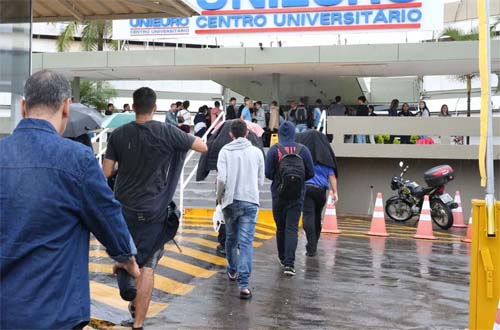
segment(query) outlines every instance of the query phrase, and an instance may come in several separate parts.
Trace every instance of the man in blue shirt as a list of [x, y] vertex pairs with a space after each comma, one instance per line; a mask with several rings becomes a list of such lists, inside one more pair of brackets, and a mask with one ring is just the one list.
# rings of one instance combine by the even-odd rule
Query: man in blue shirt
[[303, 227], [307, 238], [306, 251], [306, 255], [310, 257], [316, 256], [317, 252], [317, 247], [322, 228], [322, 214], [326, 201], [327, 191], [331, 189], [333, 203], [336, 203], [338, 199], [336, 174], [333, 168], [317, 163], [314, 166], [315, 176], [306, 182], [306, 192], [304, 201], [303, 216]]
[[0, 141], [0, 239], [2, 243], [0, 251], [0, 329], [69, 329], [82, 328], [90, 320], [90, 302], [88, 265], [90, 231], [105, 246], [109, 255], [120, 264], [114, 266], [123, 268], [135, 277], [139, 276], [139, 269], [135, 261], [136, 249], [121, 213], [120, 204], [114, 199], [95, 157], [89, 148], [79, 143], [61, 137], [68, 121], [71, 90], [68, 82], [62, 75], [47, 71], [39, 71], [26, 81], [22, 106], [23, 118], [11, 136]]
[[251, 100], [247, 100], [245, 103], [245, 106], [242, 111], [240, 120], [241, 119], [245, 121], [252, 122], [253, 117], [252, 114], [251, 109], [253, 108], [253, 104]]
[[326, 202], [327, 191], [331, 189], [331, 197], [334, 203], [338, 201], [337, 186], [337, 164], [335, 155], [326, 135], [315, 130], [311, 130], [304, 133], [297, 134], [296, 141], [305, 145], [311, 152], [314, 164], [314, 177], [305, 182], [305, 195], [303, 211], [303, 227], [307, 238], [306, 251], [306, 255], [312, 257], [317, 254], [317, 247], [322, 228], [322, 222], [321, 224], [323, 209]]
[[322, 113], [322, 101], [321, 99], [317, 99], [316, 102], [316, 104], [314, 108], [314, 128], [316, 129], [319, 127]]

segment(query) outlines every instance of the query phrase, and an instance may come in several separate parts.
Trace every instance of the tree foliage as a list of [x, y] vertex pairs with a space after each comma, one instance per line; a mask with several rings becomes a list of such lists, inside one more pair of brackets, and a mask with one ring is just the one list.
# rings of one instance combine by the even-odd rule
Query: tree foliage
[[77, 22], [70, 22], [57, 40], [57, 50], [60, 52], [64, 52], [69, 50], [76, 36], [81, 36], [81, 49], [85, 51], [100, 51], [104, 50], [106, 45], [109, 49], [118, 50], [118, 42], [114, 40], [111, 40], [112, 32], [112, 21], [104, 20], [96, 21], [89, 21], [81, 23]]
[[104, 110], [107, 108], [107, 104], [111, 102], [109, 101], [115, 97], [116, 97], [116, 92], [112, 86], [108, 83], [99, 81], [98, 82], [92, 81], [82, 81], [80, 84], [80, 103], [96, 108], [98, 110]]

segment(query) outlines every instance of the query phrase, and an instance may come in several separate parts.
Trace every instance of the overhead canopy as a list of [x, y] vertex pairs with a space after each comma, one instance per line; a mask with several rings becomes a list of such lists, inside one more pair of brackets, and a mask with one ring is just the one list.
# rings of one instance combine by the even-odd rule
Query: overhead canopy
[[72, 21], [82, 21], [106, 19], [123, 19], [134, 18], [157, 17], [187, 17], [199, 14], [193, 7], [183, 0], [33, 0], [33, 19], [35, 22]]

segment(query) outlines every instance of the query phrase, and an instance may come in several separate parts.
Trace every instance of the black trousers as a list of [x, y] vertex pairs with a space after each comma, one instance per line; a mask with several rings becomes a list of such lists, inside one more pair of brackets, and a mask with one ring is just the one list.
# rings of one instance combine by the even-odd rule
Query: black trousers
[[310, 253], [316, 253], [317, 249], [317, 245], [320, 237], [322, 226], [321, 219], [322, 221], [322, 212], [326, 202], [326, 189], [315, 186], [306, 185], [306, 191], [303, 210], [303, 228], [306, 234], [307, 239], [306, 250]]
[[277, 229], [276, 238], [279, 258], [285, 266], [294, 267], [295, 256], [298, 240], [298, 227], [300, 216], [302, 211], [303, 203], [302, 199], [291, 201], [282, 201], [278, 199], [273, 199], [273, 215]]

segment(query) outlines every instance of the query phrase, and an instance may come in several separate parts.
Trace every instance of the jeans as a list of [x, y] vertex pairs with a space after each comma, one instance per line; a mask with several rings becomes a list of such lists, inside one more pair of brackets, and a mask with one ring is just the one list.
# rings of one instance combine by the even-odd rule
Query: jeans
[[322, 226], [321, 222], [322, 218], [322, 212], [326, 202], [326, 189], [310, 185], [306, 185], [306, 192], [303, 210], [303, 228], [306, 234], [307, 240], [306, 249], [308, 253], [316, 253], [318, 241], [320, 237]]
[[366, 136], [364, 135], [355, 135], [355, 143], [360, 144], [366, 144]]
[[299, 219], [302, 211], [303, 203], [302, 199], [290, 201], [284, 201], [277, 199], [273, 199], [273, 216], [276, 224], [277, 230], [276, 238], [279, 258], [285, 266], [294, 267], [295, 256], [298, 240], [298, 229]]
[[[238, 282], [240, 290], [248, 289], [250, 275], [251, 275], [253, 255], [253, 245], [257, 216], [258, 206], [252, 203], [236, 200], [231, 204], [223, 209], [224, 218], [226, 223], [226, 257], [228, 262], [227, 271], [233, 274], [239, 273]], [[239, 246], [239, 259], [238, 256], [238, 244]]]
[[307, 124], [297, 124], [296, 127], [296, 133], [300, 133], [306, 131], [307, 129]]

